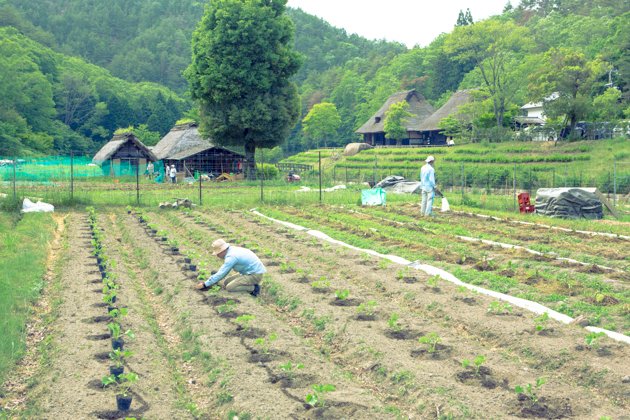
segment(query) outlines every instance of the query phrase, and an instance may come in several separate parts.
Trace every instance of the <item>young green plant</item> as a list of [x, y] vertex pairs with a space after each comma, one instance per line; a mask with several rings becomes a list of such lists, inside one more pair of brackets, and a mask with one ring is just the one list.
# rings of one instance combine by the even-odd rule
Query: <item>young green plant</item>
[[329, 392], [335, 391], [336, 387], [331, 384], [316, 384], [312, 385], [313, 393], [307, 394], [305, 399], [308, 404], [313, 407], [325, 407], [325, 402], [324, 395]]

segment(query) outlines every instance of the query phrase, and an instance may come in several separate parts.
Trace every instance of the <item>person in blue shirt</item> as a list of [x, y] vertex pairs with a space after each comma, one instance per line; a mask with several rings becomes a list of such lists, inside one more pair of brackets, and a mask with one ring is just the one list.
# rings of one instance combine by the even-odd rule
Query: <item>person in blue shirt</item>
[[421, 169], [420, 175], [421, 189], [421, 193], [422, 197], [421, 202], [421, 216], [432, 216], [433, 201], [436, 187], [434, 164], [435, 158], [432, 156], [428, 156], [425, 161], [425, 165]]
[[[224, 261], [219, 270], [204, 282], [199, 282], [195, 287], [200, 290], [210, 287], [217, 283], [229, 292], [248, 292], [253, 296], [257, 296], [260, 291], [260, 284], [266, 269], [264, 265], [258, 257], [250, 250], [241, 247], [233, 246], [221, 239], [217, 239], [212, 244], [213, 254]], [[226, 277], [232, 270], [236, 271], [238, 274]]]

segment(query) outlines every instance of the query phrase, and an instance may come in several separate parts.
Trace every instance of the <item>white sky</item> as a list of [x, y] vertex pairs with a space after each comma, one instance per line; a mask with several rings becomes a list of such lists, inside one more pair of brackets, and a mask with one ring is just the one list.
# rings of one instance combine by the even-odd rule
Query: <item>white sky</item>
[[[345, 29], [348, 34], [355, 33], [368, 39], [383, 39], [400, 42], [411, 48], [415, 45], [426, 46], [441, 33], [451, 31], [455, 24], [460, 10], [470, 9], [474, 21], [482, 20], [490, 16], [500, 14], [509, 0], [388, 0], [384, 1], [368, 0], [288, 0], [287, 5], [293, 8], [300, 8], [305, 12], [322, 18], [333, 26]], [[519, 5], [519, 0], [511, 0], [512, 6]]]

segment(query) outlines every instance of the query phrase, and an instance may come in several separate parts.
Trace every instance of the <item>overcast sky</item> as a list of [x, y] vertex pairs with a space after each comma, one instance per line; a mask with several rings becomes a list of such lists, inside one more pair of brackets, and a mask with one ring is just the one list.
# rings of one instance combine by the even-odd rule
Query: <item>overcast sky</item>
[[[388, 0], [384, 1], [366, 0], [288, 0], [288, 6], [301, 9], [305, 12], [322, 18], [333, 26], [345, 29], [348, 34], [354, 33], [369, 39], [385, 39], [389, 41], [398, 41], [410, 47], [415, 45], [426, 46], [442, 32], [450, 32], [455, 24], [460, 10], [470, 8], [474, 22], [501, 13], [508, 0], [440, 0], [436, 1], [422, 0]], [[511, 0], [512, 6], [519, 5], [519, 0]]]

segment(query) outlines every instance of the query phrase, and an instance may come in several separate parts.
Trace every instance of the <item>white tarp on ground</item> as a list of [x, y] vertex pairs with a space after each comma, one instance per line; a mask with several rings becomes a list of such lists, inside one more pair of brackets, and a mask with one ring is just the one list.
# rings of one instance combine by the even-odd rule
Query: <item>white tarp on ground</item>
[[34, 203], [27, 198], [25, 198], [23, 202], [23, 206], [22, 211], [23, 213], [38, 212], [54, 212], [54, 205], [50, 204], [39, 201], [36, 203]]
[[383, 188], [385, 191], [395, 193], [405, 193], [420, 194], [421, 190], [419, 181], [412, 181], [408, 180], [401, 176], [391, 175], [382, 180], [373, 187], [378, 188]]
[[[319, 231], [311, 230], [302, 226], [272, 218], [252, 209], [254, 214], [296, 230], [301, 231], [326, 241], [332, 243], [372, 255], [381, 258], [387, 259], [395, 263], [408, 266], [415, 269], [423, 271], [431, 276], [436, 275], [443, 279], [460, 286], [465, 287], [476, 292], [508, 302], [513, 305], [530, 311], [536, 314], [548, 313], [549, 317], [563, 323], [568, 324], [572, 323], [574, 319], [566, 315], [553, 310], [535, 302], [483, 288], [467, 283], [463, 282], [453, 275], [444, 270], [427, 264], [423, 264], [417, 261], [412, 262], [398, 256], [381, 254], [373, 250], [360, 248], [332, 238], [324, 233]], [[630, 344], [630, 337], [617, 332], [591, 326], [587, 326], [585, 329], [592, 332], [603, 332], [609, 337], [618, 341]]]

